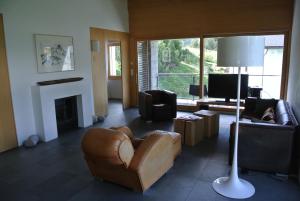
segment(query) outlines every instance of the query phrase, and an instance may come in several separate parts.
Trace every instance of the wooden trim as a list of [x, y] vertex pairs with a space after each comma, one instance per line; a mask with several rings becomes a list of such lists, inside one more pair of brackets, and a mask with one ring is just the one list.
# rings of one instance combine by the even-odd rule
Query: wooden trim
[[[286, 97], [288, 76], [290, 43], [290, 35], [292, 28], [293, 12], [294, 0], [245, 0], [242, 2], [238, 0], [189, 1], [171, 0], [166, 1], [156, 0], [141, 1], [137, 0], [128, 0], [129, 20], [129, 26], [131, 37], [134, 41], [172, 39], [202, 37], [202, 39], [210, 37], [235, 36], [246, 35], [264, 35], [287, 34], [288, 40], [285, 44], [281, 90], [281, 97]], [[131, 50], [134, 55], [137, 51]], [[203, 93], [203, 88], [200, 92]], [[203, 48], [201, 52], [204, 52]]]
[[108, 104], [107, 81], [109, 80], [108, 71], [107, 53], [107, 44], [112, 41], [120, 41], [121, 50], [122, 72], [121, 81], [122, 79], [122, 93], [123, 109], [130, 107], [131, 92], [130, 83], [131, 79], [130, 79], [129, 56], [129, 34], [125, 32], [122, 32], [104, 29], [90, 27], [90, 34], [91, 40], [99, 40], [102, 45], [100, 47], [100, 52], [92, 52], [92, 69], [93, 85], [94, 99], [95, 111], [96, 115], [101, 116], [105, 116], [109, 113], [107, 108]]
[[0, 91], [0, 146], [0, 152], [1, 152], [17, 147], [17, 138], [13, 108], [10, 84], [8, 66], [6, 52], [5, 38], [4, 33], [3, 16], [4, 15], [0, 14], [0, 86], [1, 84]]
[[107, 82], [107, 76], [106, 78], [107, 73], [105, 56], [106, 48], [104, 44], [105, 44], [105, 33], [103, 30], [95, 28], [90, 28], [90, 39], [92, 40], [96, 40], [100, 41], [100, 51], [98, 52], [91, 52], [92, 72], [93, 88], [94, 106], [95, 114], [98, 116], [106, 116], [108, 112], [107, 106], [108, 104]]
[[111, 80], [122, 80], [122, 57], [121, 60], [121, 76], [115, 76], [111, 75], [110, 68], [111, 70], [110, 66], [110, 62], [109, 61], [110, 57], [110, 53], [109, 48], [115, 46], [120, 46], [120, 50], [121, 52], [120, 52], [122, 56], [122, 53], [121, 49], [122, 51], [121, 42], [119, 41], [109, 41], [107, 45], [107, 53], [108, 57], [107, 55], [108, 61], [107, 60], [108, 70], [108, 79]]
[[290, 54], [291, 36], [292, 35], [288, 32], [287, 31], [284, 35], [284, 48], [283, 55], [282, 72], [281, 83], [280, 98], [286, 100], [287, 98], [288, 82], [289, 72]]
[[[248, 33], [240, 34], [242, 33], [232, 34], [219, 34], [209, 35], [197, 36], [198, 39], [200, 36], [200, 77], [199, 81], [200, 89], [200, 94], [203, 98], [204, 88], [203, 78], [204, 74], [204, 59], [205, 53], [204, 48], [205, 50], [204, 42], [205, 38], [221, 37], [230, 36], [242, 36], [249, 35], [253, 36], [264, 35], [285, 35], [284, 54], [283, 58], [282, 77], [280, 97], [284, 99], [286, 99], [287, 91], [288, 80], [289, 64], [289, 59], [290, 45], [291, 41], [290, 40], [290, 36], [289, 32], [285, 31], [286, 32], [280, 31], [274, 31], [270, 32], [266, 32]], [[136, 69], [134, 73], [138, 72], [136, 68], [137, 68], [136, 53], [137, 55], [136, 48], [135, 46], [135, 49], [131, 49], [131, 55], [132, 53], [131, 60], [132, 58], [135, 62]], [[158, 37], [154, 40], [175, 39], [181, 39], [184, 37], [172, 38], [162, 38]], [[140, 40], [138, 39], [133, 38], [130, 40], [133, 40], [135, 45], [136, 46], [136, 42]], [[131, 84], [137, 85], [137, 82], [133, 83]], [[132, 95], [136, 98], [138, 96], [136, 95]], [[197, 38], [195, 37], [188, 37], [191, 38]], [[136, 106], [136, 103], [132, 104]], [[146, 39], [149, 40], [153, 40], [151, 39]]]
[[138, 85], [137, 76], [138, 72], [137, 61], [137, 42], [134, 38], [130, 37], [130, 71], [131, 83], [130, 81], [131, 89], [131, 106], [137, 106], [138, 104], [137, 98], [138, 96]]
[[[219, 34], [209, 35], [205, 35], [204, 38], [216, 38], [220, 37], [237, 36], [244, 36], [248, 35], [252, 36], [271, 35], [284, 35], [284, 49], [283, 53], [282, 70], [281, 81], [280, 94], [280, 98], [282, 99], [286, 99], [287, 97], [288, 82], [289, 70], [289, 63], [290, 57], [289, 59], [290, 51], [290, 46], [291, 40], [290, 35], [288, 31], [275, 31], [271, 32], [266, 32], [238, 34], [225, 34], [227, 35], [222, 34], [218, 35]], [[204, 48], [203, 51], [204, 53]]]
[[122, 76], [108, 76], [108, 79], [111, 80], [122, 80]]
[[207, 33], [187, 34], [179, 34], [173, 35], [167, 36], [169, 35], [159, 36], [142, 36], [144, 37], [138, 36], [132, 36], [136, 41], [155, 40], [163, 40], [176, 39], [193, 38], [197, 38], [201, 37], [206, 38], [225, 37], [234, 36], [250, 36], [269, 35], [277, 35], [282, 34], [282, 35], [290, 31], [288, 30], [290, 29], [277, 29], [279, 30], [269, 31], [265, 31], [261, 30], [250, 32], [239, 32], [233, 33], [235, 32], [221, 33], [217, 33], [211, 34]]
[[293, 11], [293, 0], [242, 0], [222, 0], [200, 1], [195, 1], [167, 0], [169, 1], [153, 0], [142, 1], [136, 0], [128, 0], [129, 20], [129, 27], [131, 35], [140, 39], [154, 39], [158, 37], [162, 38], [179, 37], [189, 37], [207, 34], [223, 34], [238, 33], [259, 32], [288, 31], [291, 29], [292, 19], [290, 15]]
[[198, 107], [196, 106], [198, 105], [177, 105], [177, 110], [180, 111], [192, 112], [196, 112]]
[[203, 98], [204, 92], [204, 77], [203, 79], [204, 73], [204, 46], [205, 48], [204, 43], [204, 38], [202, 35], [200, 38], [200, 75], [199, 80], [200, 90], [199, 95], [200, 93], [200, 99]]
[[283, 35], [287, 32], [286, 28], [285, 30], [269, 31], [263, 31], [251, 32], [239, 33], [235, 33], [221, 34], [223, 33], [217, 34], [206, 34], [205, 33], [204, 38], [211, 38], [222, 37], [239, 36], [253, 36], [270, 35]]

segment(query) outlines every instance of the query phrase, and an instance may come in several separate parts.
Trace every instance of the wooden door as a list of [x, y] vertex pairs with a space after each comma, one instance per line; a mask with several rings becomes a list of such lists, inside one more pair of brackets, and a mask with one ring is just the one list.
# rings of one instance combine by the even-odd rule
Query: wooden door
[[130, 107], [130, 75], [129, 52], [129, 34], [124, 32], [115, 31], [97, 28], [90, 28], [90, 34], [91, 40], [96, 40], [100, 42], [100, 52], [92, 52], [92, 72], [93, 82], [94, 100], [95, 112], [97, 116], [107, 116], [107, 111], [108, 97], [107, 90], [108, 72], [107, 65], [107, 50], [106, 46], [109, 41], [116, 41], [120, 42], [121, 49], [122, 77], [122, 93], [123, 109]]
[[15, 125], [11, 95], [8, 68], [6, 53], [4, 34], [3, 17], [0, 13], [0, 152], [2, 152], [8, 150], [17, 146], [17, 142]]
[[123, 100], [122, 98], [123, 104], [123, 108], [125, 109], [130, 107], [130, 72], [129, 53], [129, 35], [126, 33], [124, 33], [120, 32], [121, 45], [122, 65], [122, 82]]

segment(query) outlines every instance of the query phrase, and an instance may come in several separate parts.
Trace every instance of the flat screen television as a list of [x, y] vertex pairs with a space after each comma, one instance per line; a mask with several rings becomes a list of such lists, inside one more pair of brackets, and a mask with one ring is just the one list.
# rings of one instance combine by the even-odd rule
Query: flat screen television
[[[209, 74], [208, 83], [208, 97], [217, 98], [225, 98], [225, 101], [228, 102], [232, 99], [237, 99], [237, 89], [238, 75], [236, 74]], [[248, 94], [248, 75], [246, 74], [242, 74], [241, 77], [241, 85], [240, 98], [243, 99], [247, 98]]]

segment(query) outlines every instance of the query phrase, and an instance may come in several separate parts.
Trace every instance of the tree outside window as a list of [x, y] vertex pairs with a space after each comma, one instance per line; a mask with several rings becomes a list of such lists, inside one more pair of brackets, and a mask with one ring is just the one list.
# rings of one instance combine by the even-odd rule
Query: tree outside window
[[109, 62], [108, 60], [109, 68], [109, 78], [112, 79], [117, 79], [121, 78], [122, 73], [121, 64], [121, 48], [120, 43], [112, 43], [108, 45], [108, 54]]

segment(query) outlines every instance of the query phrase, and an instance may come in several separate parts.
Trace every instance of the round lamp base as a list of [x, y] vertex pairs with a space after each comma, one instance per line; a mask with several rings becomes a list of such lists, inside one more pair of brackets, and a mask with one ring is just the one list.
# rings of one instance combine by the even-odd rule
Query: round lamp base
[[214, 181], [212, 185], [214, 190], [221, 195], [230, 198], [241, 199], [245, 199], [250, 197], [254, 195], [255, 191], [255, 189], [253, 185], [247, 181], [242, 179], [231, 179], [230, 181], [229, 177], [220, 177]]

